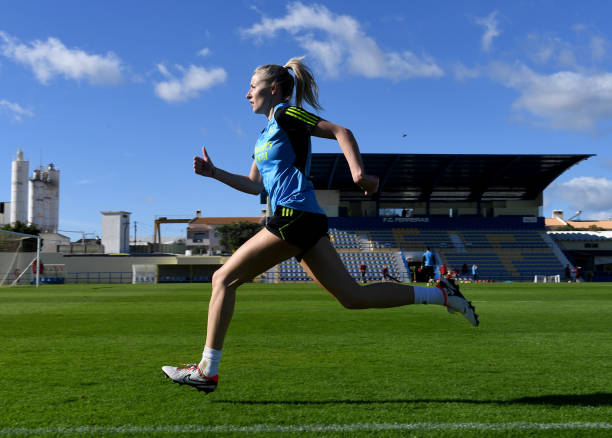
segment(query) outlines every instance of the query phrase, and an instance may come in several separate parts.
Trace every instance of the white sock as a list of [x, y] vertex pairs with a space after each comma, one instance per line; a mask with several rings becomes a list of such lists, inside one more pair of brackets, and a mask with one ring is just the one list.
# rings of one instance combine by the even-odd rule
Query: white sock
[[202, 355], [202, 359], [199, 364], [199, 369], [203, 372], [205, 376], [210, 377], [216, 376], [218, 373], [218, 369], [222, 353], [222, 350], [216, 350], [205, 346], [205, 348]]
[[430, 287], [414, 286], [414, 304], [433, 304], [444, 305], [445, 300], [445, 296], [441, 289], [437, 287]]

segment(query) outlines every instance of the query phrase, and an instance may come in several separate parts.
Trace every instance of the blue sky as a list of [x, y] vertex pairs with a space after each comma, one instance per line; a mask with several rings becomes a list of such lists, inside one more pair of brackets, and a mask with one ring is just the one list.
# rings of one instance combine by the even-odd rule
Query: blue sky
[[[61, 170], [60, 229], [100, 234], [102, 210], [127, 210], [138, 224], [138, 236], [152, 235], [154, 217], [193, 217], [198, 208], [207, 216], [247, 216], [259, 214], [259, 199], [192, 174], [192, 158], [205, 144], [215, 165], [236, 173], [248, 173], [254, 141], [267, 120], [252, 113], [245, 96], [254, 67], [269, 63], [283, 64], [291, 57], [305, 55], [319, 82], [323, 117], [353, 130], [363, 152], [598, 154], [566, 172], [545, 191], [544, 215], [559, 207], [569, 216], [582, 209], [582, 219], [612, 217], [612, 34], [612, 3], [605, 1], [405, 1], [399, 2], [339, 1], [323, 2], [233, 1], [229, 2], [93, 1], [4, 1], [0, 2], [0, 149], [3, 162], [0, 174], [0, 201], [10, 201], [10, 164], [21, 147], [31, 168], [52, 162]], [[340, 152], [336, 142], [314, 139], [313, 152]], [[180, 235], [180, 227], [166, 227], [163, 235]]]

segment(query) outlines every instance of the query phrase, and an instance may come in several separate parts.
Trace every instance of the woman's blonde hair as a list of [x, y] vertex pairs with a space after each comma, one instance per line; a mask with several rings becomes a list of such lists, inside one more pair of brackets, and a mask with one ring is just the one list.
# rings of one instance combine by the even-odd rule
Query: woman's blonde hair
[[[276, 82], [280, 88], [283, 102], [290, 102], [293, 94], [293, 90], [295, 85], [295, 106], [302, 107], [303, 100], [316, 110], [322, 110], [318, 100], [318, 88], [311, 71], [302, 61], [303, 57], [293, 57], [284, 66], [269, 64], [258, 67], [255, 72], [260, 74], [263, 80], [269, 83]], [[294, 76], [289, 73], [289, 69], [293, 70]]]

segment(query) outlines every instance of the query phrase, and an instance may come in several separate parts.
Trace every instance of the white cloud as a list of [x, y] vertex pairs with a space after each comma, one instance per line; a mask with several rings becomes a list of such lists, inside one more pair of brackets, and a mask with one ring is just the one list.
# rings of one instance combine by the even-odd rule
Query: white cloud
[[602, 211], [595, 211], [589, 214], [588, 218], [594, 220], [612, 220], [612, 209], [608, 210]]
[[488, 52], [490, 51], [493, 41], [493, 39], [501, 34], [501, 32], [498, 27], [498, 22], [496, 18], [498, 12], [494, 11], [486, 17], [480, 18], [476, 18], [475, 22], [479, 25], [483, 26], [485, 30], [481, 40], [481, 46], [483, 51]]
[[354, 74], [372, 78], [383, 78], [397, 80], [418, 77], [438, 77], [443, 75], [443, 71], [430, 56], [418, 56], [409, 51], [383, 51], [373, 38], [364, 33], [358, 21], [347, 15], [335, 15], [322, 5], [305, 6], [300, 1], [287, 6], [288, 13], [284, 17], [276, 18], [263, 17], [260, 23], [242, 31], [243, 36], [260, 39], [274, 37], [278, 31], [284, 31], [291, 35], [310, 56], [322, 64], [328, 74], [332, 76], [338, 76], [341, 70], [346, 68]]
[[6, 100], [2, 99], [0, 102], [0, 112], [6, 112], [12, 115], [13, 119], [18, 122], [22, 121], [24, 116], [29, 117], [33, 117], [34, 113], [30, 110], [23, 108], [19, 104], [10, 102]]
[[209, 55], [210, 53], [210, 49], [208, 48], [203, 48], [196, 54], [199, 56], [200, 56], [204, 57]]
[[602, 177], [598, 178], [585, 176], [571, 179], [570, 181], [555, 184], [551, 189], [555, 198], [561, 199], [569, 203], [572, 209], [588, 212], [589, 218], [609, 218], [612, 211], [612, 180]]
[[576, 63], [575, 48], [567, 42], [559, 38], [550, 35], [530, 34], [527, 38], [525, 49], [526, 54], [531, 61], [543, 65], [549, 63], [553, 63], [565, 67], [575, 67]]
[[176, 102], [188, 100], [198, 97], [200, 92], [225, 81], [227, 76], [226, 71], [222, 68], [215, 68], [208, 70], [202, 67], [191, 65], [186, 69], [180, 65], [174, 66], [184, 75], [180, 78], [175, 77], [163, 64], [158, 64], [158, 69], [161, 74], [169, 80], [155, 83], [155, 92], [158, 97], [169, 102]]
[[599, 125], [612, 121], [612, 73], [595, 73], [591, 74], [563, 71], [551, 74], [540, 74], [523, 65], [510, 66], [503, 63], [494, 63], [489, 66], [489, 74], [495, 80], [500, 82], [507, 87], [515, 89], [520, 93], [520, 97], [514, 102], [513, 108], [518, 111], [525, 111], [535, 118], [533, 123], [553, 129], [589, 132], [596, 132]]
[[526, 55], [534, 62], [538, 64], [544, 64], [549, 62], [555, 55], [561, 42], [560, 39], [549, 36], [544, 36], [537, 34], [531, 34], [527, 36], [526, 47]]
[[68, 49], [59, 39], [50, 37], [44, 42], [36, 39], [30, 45], [22, 44], [15, 38], [0, 30], [0, 53], [10, 59], [30, 67], [38, 80], [43, 84], [47, 84], [53, 77], [60, 75], [67, 79], [79, 80], [84, 79], [93, 84], [115, 84], [121, 80], [121, 61], [116, 55], [110, 52], [105, 55], [90, 54], [78, 49]]
[[165, 77], [170, 78], [172, 77], [172, 75], [166, 67], [165, 65], [161, 64], [157, 64], [157, 68], [160, 73]]
[[575, 70], [583, 70], [583, 65], [587, 65], [605, 60], [609, 44], [608, 40], [599, 36], [593, 36], [580, 38], [578, 42], [567, 41], [555, 36], [549, 34], [531, 33], [525, 39], [523, 45], [524, 52], [531, 62], [543, 65], [549, 63], [556, 65], [562, 68], [571, 68]]

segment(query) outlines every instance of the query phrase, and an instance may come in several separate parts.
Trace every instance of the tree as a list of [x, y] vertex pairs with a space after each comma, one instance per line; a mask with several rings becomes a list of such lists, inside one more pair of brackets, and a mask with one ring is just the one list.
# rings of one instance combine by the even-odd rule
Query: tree
[[216, 230], [221, 236], [220, 245], [232, 251], [233, 252], [244, 243], [261, 230], [262, 225], [248, 222], [239, 222], [235, 223], [227, 224], [217, 228]]
[[588, 227], [589, 232], [590, 231], [605, 231], [605, 228], [599, 227], [598, 225], [594, 224], [593, 224]]
[[11, 231], [20, 233], [24, 234], [28, 234], [37, 236], [40, 234], [40, 230], [33, 225], [27, 225], [19, 221], [15, 221], [14, 225], [6, 225], [1, 228], [4, 230]]

